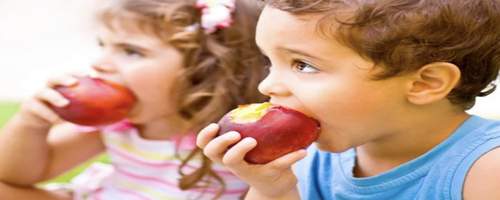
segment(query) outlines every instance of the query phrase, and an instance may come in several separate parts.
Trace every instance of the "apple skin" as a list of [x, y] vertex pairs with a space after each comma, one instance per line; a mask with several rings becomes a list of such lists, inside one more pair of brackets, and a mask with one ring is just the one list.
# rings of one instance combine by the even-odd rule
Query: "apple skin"
[[98, 78], [81, 77], [76, 79], [78, 79], [78, 83], [72, 86], [59, 86], [54, 89], [71, 102], [67, 107], [56, 107], [51, 105], [52, 109], [65, 120], [79, 125], [94, 126], [106, 125], [115, 123], [125, 118], [130, 112], [136, 101], [135, 96], [124, 86]]
[[244, 123], [238, 123], [231, 120], [232, 111], [225, 115], [218, 123], [220, 127], [217, 136], [224, 134], [230, 131], [236, 131], [240, 133], [242, 139], [246, 137], [252, 137], [257, 141], [257, 145], [245, 155], [245, 161], [254, 164], [264, 164], [297, 150], [306, 148], [314, 142], [318, 136], [319, 132], [318, 123], [313, 119], [298, 111], [280, 106], [273, 106], [266, 109], [267, 112], [256, 121]]

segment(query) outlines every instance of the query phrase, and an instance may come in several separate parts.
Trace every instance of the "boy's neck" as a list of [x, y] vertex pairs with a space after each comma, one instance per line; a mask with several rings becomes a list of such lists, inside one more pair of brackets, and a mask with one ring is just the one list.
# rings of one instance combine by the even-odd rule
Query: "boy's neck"
[[436, 146], [448, 137], [466, 120], [471, 116], [462, 110], [461, 112], [445, 113], [440, 114], [432, 113], [432, 115], [422, 116], [419, 121], [415, 121], [406, 127], [406, 131], [403, 133], [394, 134], [388, 137], [359, 146], [356, 149], [357, 154], [356, 163], [353, 172], [355, 177], [368, 177], [377, 175], [390, 170], [400, 165], [410, 161], [424, 154]]

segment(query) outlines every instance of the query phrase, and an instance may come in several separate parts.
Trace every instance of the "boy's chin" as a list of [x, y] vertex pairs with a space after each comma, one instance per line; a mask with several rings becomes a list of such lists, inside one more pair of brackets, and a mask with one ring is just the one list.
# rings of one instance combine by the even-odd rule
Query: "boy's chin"
[[324, 144], [319, 142], [315, 142], [314, 145], [316, 145], [317, 149], [321, 151], [333, 153], [341, 153], [350, 149], [351, 148], [337, 148], [340, 146], [336, 145], [335, 145], [336, 147], [334, 148], [331, 146], [335, 144]]

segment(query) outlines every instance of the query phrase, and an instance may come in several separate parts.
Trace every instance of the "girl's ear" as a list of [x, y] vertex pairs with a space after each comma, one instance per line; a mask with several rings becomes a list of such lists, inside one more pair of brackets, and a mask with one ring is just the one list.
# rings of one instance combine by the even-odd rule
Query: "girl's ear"
[[461, 73], [459, 69], [456, 65], [450, 63], [444, 62], [436, 62], [422, 66], [418, 71], [411, 75], [411, 80], [408, 84], [407, 89], [407, 97], [408, 101], [414, 104], [418, 105], [422, 105], [431, 103], [439, 100], [445, 98], [454, 87], [458, 84], [460, 79]]

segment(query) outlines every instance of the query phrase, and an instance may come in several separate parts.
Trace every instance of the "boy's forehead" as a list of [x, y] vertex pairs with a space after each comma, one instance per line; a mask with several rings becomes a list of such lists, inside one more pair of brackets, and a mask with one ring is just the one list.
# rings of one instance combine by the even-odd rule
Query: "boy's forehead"
[[304, 25], [310, 25], [314, 26], [316, 25], [318, 20], [320, 20], [323, 16], [323, 14], [310, 13], [308, 14], [295, 15], [288, 12], [277, 9], [272, 7], [266, 6], [263, 10], [260, 17], [259, 22], [262, 21], [270, 22], [275, 24], [280, 23], [298, 23]]
[[309, 42], [313, 40], [327, 40], [327, 38], [323, 37], [318, 31], [317, 25], [322, 16], [321, 14], [297, 15], [293, 15], [287, 12], [277, 9], [269, 7], [266, 7], [262, 13], [257, 26], [256, 36], [258, 44], [265, 41], [258, 41], [261, 40], [267, 40], [268, 43], [270, 38], [277, 43], [282, 43], [279, 41], [299, 43], [303, 42]]

